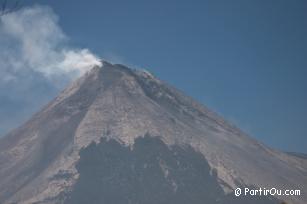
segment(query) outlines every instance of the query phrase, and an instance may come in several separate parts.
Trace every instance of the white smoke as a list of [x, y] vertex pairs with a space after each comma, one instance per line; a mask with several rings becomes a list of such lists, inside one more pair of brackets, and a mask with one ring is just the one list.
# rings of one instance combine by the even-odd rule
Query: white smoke
[[52, 9], [46, 6], [36, 6], [32, 7], [28, 7], [1, 17], [0, 26], [0, 62], [1, 60], [0, 72], [2, 80], [14, 80], [14, 74], [25, 69], [30, 69], [31, 71], [38, 72], [50, 79], [59, 76], [63, 77], [64, 75], [70, 78], [80, 75], [87, 71], [94, 66], [102, 66], [101, 60], [87, 49], [77, 49], [70, 46], [65, 46], [68, 39], [58, 24], [58, 16], [54, 13]]
[[0, 17], [0, 136], [7, 132], [12, 128], [17, 126], [30, 116], [42, 106], [52, 99], [72, 79], [82, 74], [94, 66], [103, 66], [99, 58], [98, 58], [87, 49], [80, 49], [68, 45], [70, 39], [63, 32], [58, 23], [59, 18], [50, 7], [44, 6], [35, 6], [33, 7], [28, 7]]

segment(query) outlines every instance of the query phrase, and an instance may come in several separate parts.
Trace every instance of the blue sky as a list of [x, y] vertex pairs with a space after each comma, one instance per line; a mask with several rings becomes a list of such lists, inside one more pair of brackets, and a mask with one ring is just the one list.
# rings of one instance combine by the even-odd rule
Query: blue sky
[[[23, 3], [29, 6], [36, 4], [48, 6], [56, 18], [55, 22], [65, 35], [65, 47], [82, 49], [86, 48], [99, 57], [115, 62], [148, 69], [158, 77], [168, 82], [217, 112], [255, 138], [275, 148], [287, 151], [307, 152], [307, 90], [307, 1], [303, 0], [290, 1], [282, 0], [235, 0], [169, 1], [101, 0], [83, 1], [79, 0], [69, 1], [34, 1], [28, 0]], [[18, 84], [26, 84], [24, 90], [7, 91], [7, 85], [0, 86], [0, 113], [13, 115], [9, 119], [0, 116], [0, 134], [4, 134], [10, 128], [14, 127], [54, 96], [69, 80], [65, 79], [63, 85], [54, 87], [54, 82], [44, 81], [45, 74], [34, 69], [31, 73], [32, 78], [24, 77], [19, 79]], [[16, 96], [21, 93], [28, 99]], [[43, 77], [33, 77], [33, 75], [44, 75]]]

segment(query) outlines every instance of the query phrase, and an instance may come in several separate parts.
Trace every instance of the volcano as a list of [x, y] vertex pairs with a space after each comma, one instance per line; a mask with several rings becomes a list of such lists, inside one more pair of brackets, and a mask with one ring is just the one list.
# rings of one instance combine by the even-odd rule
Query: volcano
[[[123, 65], [104, 62], [102, 67], [95, 67], [66, 88], [52, 101], [20, 127], [12, 131], [0, 140], [0, 203], [41, 204], [97, 204], [152, 204], [195, 204], [258, 203], [269, 204], [285, 202], [296, 204], [307, 203], [307, 159], [273, 149], [253, 139], [223, 118], [171, 86], [157, 78], [147, 71], [130, 69]], [[267, 195], [255, 196], [247, 195], [235, 196], [234, 189], [246, 187], [253, 189], [264, 188], [269, 189], [274, 188], [283, 190], [290, 189], [301, 189], [300, 196]]]

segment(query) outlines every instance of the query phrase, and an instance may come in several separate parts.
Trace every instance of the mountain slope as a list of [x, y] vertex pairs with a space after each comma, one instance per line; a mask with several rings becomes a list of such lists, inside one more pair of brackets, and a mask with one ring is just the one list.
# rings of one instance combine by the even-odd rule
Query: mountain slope
[[146, 71], [131, 70], [121, 65], [113, 65], [103, 61], [103, 68], [96, 67], [74, 82], [42, 110], [36, 114], [25, 124], [0, 140], [0, 178], [5, 178], [0, 180], [0, 203], [16, 202], [21, 203], [58, 203], [65, 200], [66, 192], [72, 192], [81, 177], [76, 165], [80, 160], [80, 152], [94, 142], [99, 143], [102, 138], [116, 141], [123, 145], [132, 147], [137, 138], [149, 135], [153, 137], [157, 136], [169, 147], [173, 145], [180, 147], [189, 146], [196, 152], [201, 152], [211, 169], [217, 172], [216, 180], [225, 194], [230, 193], [238, 186], [253, 186], [282, 189], [301, 189], [303, 196], [279, 197], [294, 203], [306, 203], [307, 173], [307, 163], [290, 155], [271, 149], [252, 139], [214, 113], [177, 90], [156, 78]]
[[238, 204], [256, 204], [260, 203], [265, 204], [281, 203], [276, 199], [263, 196], [261, 197], [237, 197], [233, 194], [225, 195], [221, 187], [218, 182], [216, 172], [212, 170], [203, 155], [195, 151], [189, 146], [182, 147], [175, 145], [167, 146], [157, 137], [147, 136], [137, 138], [131, 148], [120, 143], [115, 140], [101, 140], [99, 144], [92, 144], [80, 152], [80, 159], [76, 166], [80, 176], [73, 188], [72, 192], [67, 192], [65, 204], [100, 203], [140, 203], [145, 204], [166, 203], [187, 204], [185, 203], [204, 204], [202, 203], [219, 204], [235, 203]]

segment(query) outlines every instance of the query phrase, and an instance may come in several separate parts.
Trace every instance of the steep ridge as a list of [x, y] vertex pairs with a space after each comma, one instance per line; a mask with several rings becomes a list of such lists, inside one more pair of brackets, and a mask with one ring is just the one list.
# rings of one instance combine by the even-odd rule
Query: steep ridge
[[225, 194], [218, 182], [216, 172], [212, 170], [202, 154], [196, 152], [189, 146], [182, 147], [175, 145], [167, 146], [161, 141], [159, 137], [153, 137], [147, 135], [144, 137], [138, 137], [132, 147], [121, 144], [115, 140], [111, 139], [107, 141], [102, 139], [98, 145], [93, 143], [80, 152], [80, 159], [76, 166], [80, 176], [73, 188], [66, 196], [65, 204], [102, 203], [140, 203], [144, 204], [169, 203], [184, 204], [188, 203], [201, 204], [205, 203], [216, 204], [226, 204], [230, 203], [243, 204], [278, 204], [281, 202], [271, 197], [260, 196], [256, 196], [237, 197], [233, 194]]
[[157, 136], [168, 146], [176, 145], [180, 147], [188, 145], [195, 151], [203, 155], [211, 169], [216, 171], [218, 183], [225, 193], [230, 193], [238, 186], [255, 186], [264, 188], [291, 189], [299, 189], [303, 191], [301, 196], [279, 197], [293, 203], [301, 204], [307, 202], [307, 163], [292, 156], [267, 147], [251, 138], [216, 114], [204, 107], [174, 88], [156, 78], [146, 71], [132, 70], [122, 65], [114, 65], [103, 61], [103, 66], [94, 68], [69, 86], [55, 99], [23, 125], [0, 140], [0, 179], [0, 203], [59, 203], [65, 193], [72, 191], [80, 176], [76, 165], [80, 158], [80, 152], [94, 142], [99, 143], [101, 139], [114, 140], [126, 146], [132, 147], [136, 139], [146, 135]]

